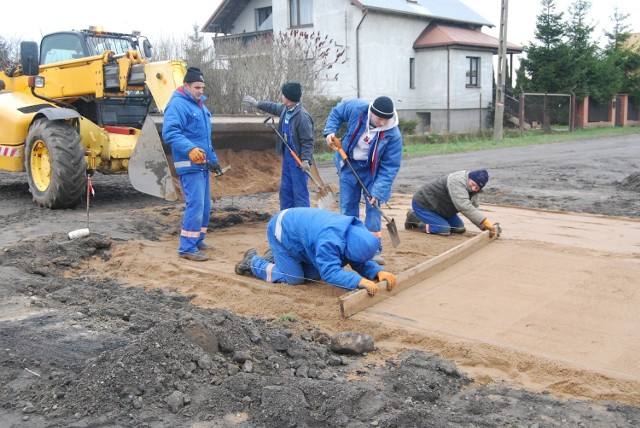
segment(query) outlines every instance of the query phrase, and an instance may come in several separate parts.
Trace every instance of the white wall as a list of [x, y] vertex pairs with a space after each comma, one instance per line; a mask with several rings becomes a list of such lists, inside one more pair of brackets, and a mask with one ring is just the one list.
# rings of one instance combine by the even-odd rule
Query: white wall
[[[492, 97], [493, 66], [492, 53], [483, 51], [439, 48], [430, 50], [414, 51], [412, 45], [429, 23], [427, 19], [370, 12], [363, 18], [362, 10], [345, 0], [313, 0], [313, 25], [302, 27], [302, 31], [318, 34], [323, 37], [327, 34], [334, 42], [333, 49], [346, 50], [340, 61], [347, 59], [344, 64], [336, 64], [329, 72], [333, 78], [338, 73], [338, 80], [318, 81], [318, 89], [325, 95], [347, 99], [358, 96], [357, 61], [360, 65], [359, 96], [364, 99], [372, 100], [381, 95], [389, 95], [403, 119], [426, 118], [417, 113], [429, 113], [431, 117], [430, 131], [439, 131], [464, 132], [477, 129]], [[252, 0], [236, 21], [233, 33], [255, 32], [255, 9], [272, 5], [274, 34], [290, 30], [288, 0]], [[480, 88], [466, 88], [466, 73], [469, 66], [468, 56], [481, 57]], [[410, 58], [415, 58], [416, 86], [413, 90], [409, 86], [409, 68]], [[360, 22], [359, 47], [356, 43], [356, 28]], [[449, 80], [446, 72], [449, 64]]]

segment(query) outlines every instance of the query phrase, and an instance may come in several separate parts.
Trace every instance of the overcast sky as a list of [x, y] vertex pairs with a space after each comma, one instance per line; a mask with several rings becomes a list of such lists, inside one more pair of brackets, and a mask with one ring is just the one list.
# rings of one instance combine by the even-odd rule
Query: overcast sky
[[[131, 0], [110, 0], [106, 2], [94, 3], [83, 0], [35, 0], [29, 3], [29, 9], [19, 13], [0, 12], [0, 35], [6, 38], [18, 37], [24, 40], [40, 41], [41, 35], [56, 31], [86, 28], [90, 25], [101, 25], [105, 30], [126, 33], [136, 30], [149, 37], [153, 44], [155, 38], [168, 38], [172, 36], [179, 39], [191, 33], [194, 24], [201, 28], [219, 5], [220, 0], [191, 0], [176, 7], [166, 3]], [[540, 11], [540, 2], [535, 0], [510, 0], [509, 15], [507, 26], [509, 42], [523, 45], [533, 39], [536, 17]], [[604, 40], [603, 30], [611, 30], [612, 25], [610, 18], [616, 5], [622, 12], [630, 14], [627, 24], [632, 25], [640, 19], [640, 0], [591, 0], [592, 8], [589, 14], [590, 22], [598, 26], [593, 37]], [[496, 26], [492, 30], [485, 27], [484, 32], [497, 36], [500, 19], [501, 0], [461, 0]], [[558, 10], [566, 13], [573, 0], [556, 0]], [[630, 28], [636, 32], [640, 32], [640, 22], [636, 28]]]

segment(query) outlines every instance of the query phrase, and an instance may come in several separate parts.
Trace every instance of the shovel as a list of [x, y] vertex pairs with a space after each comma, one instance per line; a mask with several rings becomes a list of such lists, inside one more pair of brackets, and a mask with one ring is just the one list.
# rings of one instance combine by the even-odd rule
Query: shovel
[[[317, 204], [320, 209], [329, 209], [337, 200], [336, 196], [330, 186], [326, 185], [320, 185], [310, 171], [305, 171], [316, 187], [317, 197]], [[275, 125], [273, 116], [269, 116], [264, 121], [264, 123], [271, 127], [273, 130], [283, 142], [299, 166], [302, 167], [302, 162], [301, 160], [292, 148], [278, 131]]]
[[[333, 137], [331, 147], [333, 150], [337, 150], [342, 158], [349, 167], [369, 200], [373, 199], [372, 198], [370, 193], [356, 172], [349, 160], [347, 155], [342, 147], [340, 139]], [[393, 218], [388, 218], [377, 203], [371, 205], [378, 210], [387, 223], [387, 229], [389, 233], [393, 247], [397, 247], [400, 243], [397, 227]]]

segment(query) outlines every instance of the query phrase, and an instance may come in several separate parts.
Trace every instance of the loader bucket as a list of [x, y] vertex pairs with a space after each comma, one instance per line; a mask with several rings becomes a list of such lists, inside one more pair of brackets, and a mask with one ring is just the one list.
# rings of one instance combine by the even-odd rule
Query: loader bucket
[[182, 193], [177, 182], [174, 182], [175, 173], [171, 170], [170, 164], [164, 151], [162, 142], [153, 120], [148, 116], [144, 123], [131, 156], [128, 171], [131, 184], [138, 191], [170, 201], [175, 201], [182, 197]]

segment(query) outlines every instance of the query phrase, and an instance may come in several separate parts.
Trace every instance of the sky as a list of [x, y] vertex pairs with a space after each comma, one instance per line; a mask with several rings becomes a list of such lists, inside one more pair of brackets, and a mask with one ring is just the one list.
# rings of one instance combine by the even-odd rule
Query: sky
[[[640, 17], [640, 0], [591, 0], [591, 7], [587, 15], [589, 24], [596, 26], [592, 35], [595, 40], [600, 41], [602, 46], [607, 43], [604, 31], [612, 31], [613, 23], [610, 18], [614, 13], [615, 6], [623, 14], [630, 14], [625, 23], [630, 26], [630, 32], [640, 32], [640, 24], [634, 26], [634, 20], [637, 24]], [[508, 4], [507, 38], [509, 42], [524, 46], [535, 39], [534, 33], [536, 26], [536, 17], [541, 11], [540, 0], [510, 0]], [[501, 0], [460, 0], [496, 26], [490, 29], [485, 26], [482, 31], [498, 38], [501, 12]], [[555, 0], [556, 12], [564, 12], [564, 18], [569, 19], [569, 6], [575, 1], [571, 0]]]
[[[107, 31], [128, 33], [136, 29], [148, 37], [153, 44], [155, 39], [167, 39], [172, 37], [179, 40], [192, 32], [193, 24], [202, 27], [215, 11], [221, 0], [192, 0], [178, 8], [163, 6], [162, 2], [154, 2], [130, 0], [110, 0], [104, 3], [92, 3], [85, 0], [34, 0], [29, 3], [29, 13], [0, 13], [0, 35], [7, 39], [12, 37], [40, 42], [42, 35], [56, 31], [87, 28], [91, 25], [100, 25]], [[536, 0], [511, 0], [509, 4], [507, 25], [508, 41], [522, 46], [533, 40], [536, 21], [536, 17], [540, 11], [540, 2]], [[605, 41], [604, 30], [611, 30], [612, 24], [610, 18], [616, 5], [624, 13], [631, 14], [626, 22], [634, 32], [640, 32], [640, 23], [634, 27], [633, 22], [640, 22], [640, 0], [591, 0], [592, 6], [588, 15], [592, 24], [597, 26], [593, 36]], [[490, 29], [486, 27], [482, 31], [497, 37], [499, 32], [501, 0], [460, 0], [496, 26]], [[569, 6], [574, 0], [556, 0], [557, 11], [564, 12], [566, 17]]]

